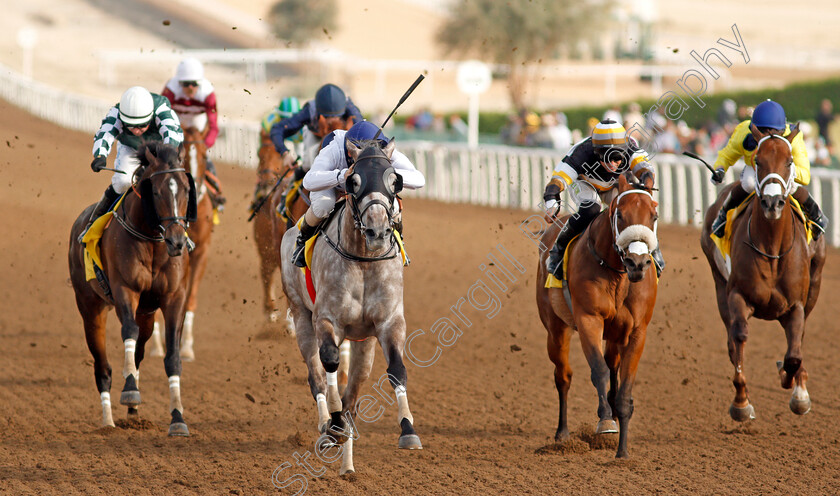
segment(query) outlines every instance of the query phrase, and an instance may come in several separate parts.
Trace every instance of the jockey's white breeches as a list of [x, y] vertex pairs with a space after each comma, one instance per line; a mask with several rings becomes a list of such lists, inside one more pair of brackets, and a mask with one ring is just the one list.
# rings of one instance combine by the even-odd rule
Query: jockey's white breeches
[[112, 186], [115, 192], [122, 195], [131, 186], [134, 172], [139, 167], [140, 163], [135, 155], [138, 151], [119, 142], [116, 142], [117, 153], [115, 160], [115, 168], [126, 173], [124, 174], [114, 173], [111, 182]]
[[[755, 192], [757, 178], [755, 169], [749, 165], [745, 165], [740, 175], [740, 181], [741, 187], [745, 192], [750, 193]], [[794, 181], [791, 193], [795, 192], [800, 185]]]
[[178, 116], [182, 129], [189, 127], [194, 127], [200, 131], [203, 131], [207, 126], [207, 114], [203, 112], [198, 114], [194, 114], [185, 112], [178, 114]]
[[617, 194], [617, 189], [615, 187], [605, 191], [599, 191], [595, 186], [583, 179], [577, 179], [569, 185], [568, 190], [571, 199], [579, 209], [582, 204], [589, 203], [594, 203], [598, 204], [602, 202], [608, 205]]

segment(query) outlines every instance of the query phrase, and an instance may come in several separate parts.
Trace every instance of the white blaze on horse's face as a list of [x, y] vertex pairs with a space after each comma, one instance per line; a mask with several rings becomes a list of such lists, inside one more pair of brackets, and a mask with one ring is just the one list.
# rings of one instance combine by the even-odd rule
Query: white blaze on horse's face
[[[787, 198], [793, 190], [795, 177], [795, 168], [792, 163], [792, 145], [788, 140], [777, 134], [770, 134], [759, 139], [755, 154], [756, 176], [762, 171], [758, 170], [768, 166], [764, 161], [786, 161], [789, 171], [786, 178], [779, 173], [771, 172], [760, 178], [756, 182], [755, 191], [763, 213], [767, 219], [778, 220], [781, 216]], [[776, 138], [787, 145], [787, 150], [781, 149], [782, 156], [779, 156], [779, 147], [776, 147], [776, 153], [770, 152], [772, 158], [767, 158], [766, 154], [759, 162], [759, 151], [762, 145], [769, 140], [777, 141], [772, 138]], [[778, 165], [774, 164], [778, 170]]]
[[[640, 223], [634, 223], [625, 226], [619, 231], [619, 222], [620, 212], [619, 205], [622, 198], [631, 194], [643, 194], [653, 199], [648, 191], [637, 189], [631, 189], [620, 194], [616, 200], [615, 211], [612, 216], [613, 232], [615, 236], [615, 244], [629, 277], [631, 281], [636, 282], [642, 279], [645, 271], [651, 263], [651, 254], [658, 246], [658, 240], [656, 235], [657, 223], [655, 215], [650, 221], [652, 225], [648, 226]], [[624, 222], [632, 222], [628, 215]]]
[[168, 185], [173, 197], [173, 209], [174, 215], [178, 215], [178, 202], [177, 198], [178, 188], [177, 182], [174, 178], [170, 178], [168, 184]]
[[197, 147], [193, 145], [189, 147], [189, 159], [188, 157], [189, 165], [189, 169], [191, 174], [194, 178], [198, 176], [198, 156]]

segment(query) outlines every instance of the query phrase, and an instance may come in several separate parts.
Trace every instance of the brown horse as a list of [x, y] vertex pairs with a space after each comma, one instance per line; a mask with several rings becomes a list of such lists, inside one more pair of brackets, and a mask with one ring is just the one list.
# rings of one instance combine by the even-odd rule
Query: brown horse
[[796, 220], [789, 198], [793, 188], [794, 172], [790, 144], [799, 131], [794, 126], [790, 135], [766, 134], [751, 126], [752, 134], [758, 142], [755, 158], [756, 170], [756, 196], [731, 226], [730, 271], [710, 235], [710, 227], [729, 189], [741, 186], [737, 182], [723, 191], [717, 201], [707, 211], [701, 236], [701, 244], [711, 269], [716, 288], [718, 308], [728, 334], [729, 358], [736, 371], [732, 381], [737, 392], [729, 410], [733, 420], [744, 421], [754, 418], [754, 408], [750, 403], [743, 367], [745, 343], [748, 337], [748, 319], [753, 316], [763, 320], [777, 320], [784, 328], [787, 340], [787, 351], [782, 362], [777, 362], [782, 388], [793, 390], [789, 405], [794, 414], [806, 414], [810, 409], [811, 403], [806, 387], [808, 375], [803, 365], [802, 345], [806, 320], [819, 296], [822, 268], [825, 261], [825, 242], [823, 237], [808, 244], [803, 224]]
[[126, 195], [103, 233], [99, 244], [104, 285], [93, 279], [87, 282], [84, 259], [84, 247], [76, 241], [94, 206], [87, 207], [74, 223], [70, 233], [69, 268], [78, 308], [83, 319], [87, 343], [94, 359], [94, 373], [103, 411], [102, 424], [114, 427], [110, 403], [111, 369], [106, 356], [106, 319], [109, 308], [114, 307], [122, 325], [121, 334], [125, 349], [123, 375], [126, 379], [119, 403], [128, 406], [128, 414], [135, 414], [141, 401], [138, 386], [140, 364], [144, 356], [144, 346], [152, 333], [155, 312], [160, 309], [164, 315], [167, 350], [164, 363], [169, 382], [171, 419], [169, 436], [188, 436], [189, 431], [184, 420], [180, 392], [181, 359], [179, 352], [189, 274], [189, 257], [186, 250], [188, 222], [196, 217], [195, 188], [192, 178], [181, 165], [183, 157], [176, 148], [156, 141], [142, 146], [137, 154], [141, 164], [136, 173], [139, 180]]
[[[572, 331], [576, 329], [579, 333], [582, 348], [591, 369], [591, 381], [597, 390], [599, 400], [597, 434], [616, 433], [615, 417], [619, 422], [620, 430], [617, 457], [628, 457], [628, 429], [633, 410], [632, 389], [645, 341], [647, 327], [652, 317], [657, 294], [657, 280], [652, 268], [650, 254], [658, 245], [656, 238], [657, 205], [646, 188], [622, 174], [619, 179], [618, 194], [611, 202], [609, 210], [599, 214], [569, 250], [567, 266], [571, 310], [567, 304], [562, 289], [545, 289], [547, 273], [545, 265], [548, 249], [540, 254], [537, 281], [537, 304], [542, 322], [548, 332], [547, 351], [555, 366], [555, 382], [559, 397], [559, 421], [554, 440], [564, 441], [570, 437], [567, 423], [567, 399], [572, 373], [568, 358]], [[541, 238], [542, 246], [551, 247], [561, 229], [553, 223]], [[600, 348], [603, 340], [607, 342], [605, 352]]]
[[[277, 216], [277, 210], [284, 198], [293, 179], [292, 169], [294, 165], [291, 153], [285, 161], [276, 150], [268, 133], [261, 131], [261, 145], [258, 153], [259, 159], [258, 175], [253, 208], [268, 196], [267, 200], [261, 205], [254, 215], [254, 237], [260, 260], [260, 274], [263, 287], [263, 312], [267, 322], [275, 322], [281, 318], [286, 318], [286, 328], [293, 333], [293, 324], [287, 313], [287, 303], [277, 308], [274, 282], [274, 276], [281, 264], [279, 246], [288, 227], [295, 224], [308, 208], [305, 189], [296, 198], [290, 208], [286, 210], [287, 221]], [[320, 116], [317, 132], [306, 132], [303, 166], [308, 169], [320, 149], [324, 137], [335, 130], [349, 130], [355, 120], [351, 117], [345, 120], [340, 117], [330, 117]]]
[[[205, 174], [207, 163], [207, 149], [204, 139], [210, 128], [201, 131], [194, 127], [183, 128], [185, 153], [184, 166], [195, 180], [197, 195], [197, 216], [195, 221], [190, 224], [188, 231], [189, 238], [196, 244], [190, 255], [190, 273], [180, 354], [184, 361], [193, 361], [195, 358], [193, 346], [194, 342], [193, 329], [197, 306], [199, 286], [207, 266], [210, 243], [214, 227], [214, 210], [205, 183]], [[157, 323], [152, 338], [151, 356], [163, 356], [165, 352], [163, 348]]]

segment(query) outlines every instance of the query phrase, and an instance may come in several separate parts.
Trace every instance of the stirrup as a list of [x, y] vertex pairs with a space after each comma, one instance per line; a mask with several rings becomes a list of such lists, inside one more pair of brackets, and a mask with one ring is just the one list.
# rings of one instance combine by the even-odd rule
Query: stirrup
[[84, 245], [83, 239], [91, 227], [92, 227], [93, 223], [91, 222], [86, 226], [80, 234], [77, 239], [78, 243]]
[[302, 268], [306, 268], [305, 251], [305, 241], [304, 243], [296, 246], [294, 251], [292, 255], [292, 260], [295, 266]]
[[727, 210], [721, 210], [716, 218], [712, 224], [711, 229], [711, 233], [719, 238], [723, 238], [725, 236], [726, 216]]

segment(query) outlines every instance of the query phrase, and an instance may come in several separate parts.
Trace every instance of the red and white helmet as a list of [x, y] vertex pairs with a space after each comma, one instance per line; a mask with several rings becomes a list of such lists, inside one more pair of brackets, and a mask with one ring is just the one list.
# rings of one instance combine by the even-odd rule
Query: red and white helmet
[[182, 60], [177, 67], [176, 72], [176, 78], [179, 82], [184, 81], [198, 81], [204, 78], [204, 69], [202, 64], [199, 60], [190, 57]]
[[139, 125], [143, 125], [151, 121], [152, 116], [154, 109], [153, 99], [149, 91], [140, 86], [134, 86], [125, 91], [120, 99], [119, 108], [119, 118], [123, 123], [134, 126]]

